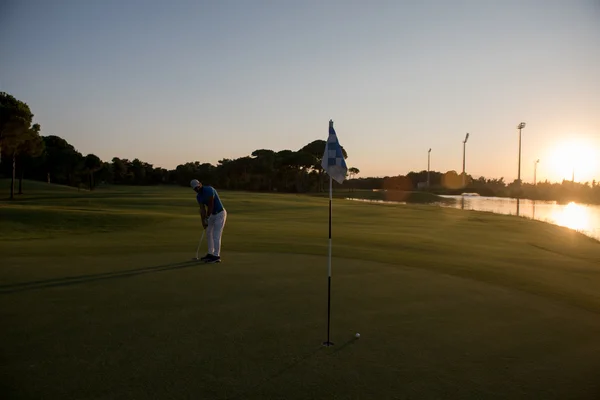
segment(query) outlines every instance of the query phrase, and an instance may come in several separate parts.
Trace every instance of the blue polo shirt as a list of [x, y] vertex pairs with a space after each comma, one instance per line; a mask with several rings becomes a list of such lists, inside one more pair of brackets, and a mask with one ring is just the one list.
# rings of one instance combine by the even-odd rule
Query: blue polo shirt
[[213, 215], [223, 211], [224, 208], [216, 190], [210, 186], [203, 186], [197, 194], [197, 201], [199, 204], [203, 204], [207, 206], [209, 203], [209, 199], [214, 196], [214, 200]]

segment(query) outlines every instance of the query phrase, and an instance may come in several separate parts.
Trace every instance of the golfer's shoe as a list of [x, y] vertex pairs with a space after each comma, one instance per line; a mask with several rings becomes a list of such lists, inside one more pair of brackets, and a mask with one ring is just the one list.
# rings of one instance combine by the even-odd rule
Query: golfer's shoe
[[199, 259], [202, 261], [207, 261], [211, 256], [212, 258], [212, 255], [208, 253], [207, 254]]
[[215, 263], [220, 263], [221, 261], [221, 257], [219, 256], [210, 255], [209, 258], [206, 259], [205, 262], [210, 264]]

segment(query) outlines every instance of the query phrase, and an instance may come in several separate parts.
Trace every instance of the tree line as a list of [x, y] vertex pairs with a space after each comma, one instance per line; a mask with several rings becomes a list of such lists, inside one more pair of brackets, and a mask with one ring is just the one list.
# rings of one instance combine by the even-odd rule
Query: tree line
[[[234, 190], [291, 192], [298, 193], [327, 191], [328, 178], [320, 165], [326, 142], [322, 140], [315, 140], [296, 150], [283, 150], [257, 149], [249, 155], [235, 159], [223, 158], [215, 165], [206, 162], [194, 161], [181, 164], [171, 170], [155, 166], [136, 158], [132, 160], [115, 157], [108, 161], [104, 161], [94, 154], [82, 154], [64, 139], [55, 135], [42, 136], [42, 127], [33, 121], [34, 116], [27, 104], [4, 92], [0, 92], [0, 176], [11, 178], [10, 199], [23, 192], [23, 178], [73, 186], [93, 190], [102, 184], [133, 185], [151, 185], [166, 184], [187, 186], [193, 178], [222, 189]], [[502, 179], [475, 178], [455, 172], [421, 171], [395, 176], [358, 178], [361, 170], [352, 166], [348, 172], [348, 179], [341, 185], [334, 182], [335, 190], [399, 190], [406, 191], [421, 190], [439, 194], [460, 194], [464, 192], [474, 192], [484, 196], [517, 197], [541, 200], [576, 201], [600, 204], [600, 186], [596, 181], [583, 183], [564, 181], [560, 183], [541, 182], [535, 185], [520, 183], [516, 180], [508, 184]], [[342, 148], [344, 157], [348, 157], [346, 150]]]
[[[463, 174], [453, 170], [445, 172], [429, 171], [424, 170], [417, 172], [410, 172], [404, 175], [389, 177], [367, 178], [358, 178], [344, 182], [344, 186], [352, 190], [397, 190], [406, 191], [419, 190], [441, 195], [459, 195], [463, 193], [476, 193], [482, 196], [497, 197], [505, 197], [564, 202], [572, 201], [591, 204], [600, 204], [600, 182], [594, 180], [582, 183], [565, 180], [559, 183], [546, 180], [535, 184], [520, 182], [516, 179], [509, 183], [504, 181], [504, 178], [491, 178], [480, 177], [476, 179], [466, 173], [463, 180]], [[427, 184], [429, 174], [429, 186]]]
[[[187, 186], [192, 178], [224, 189], [262, 191], [301, 192], [320, 191], [324, 189], [327, 178], [321, 166], [321, 161], [326, 142], [322, 140], [316, 140], [297, 150], [281, 150], [257, 149], [250, 155], [235, 159], [220, 159], [217, 165], [195, 161], [179, 165], [174, 170], [168, 170], [137, 159], [123, 159], [115, 157], [108, 161], [104, 161], [94, 154], [83, 155], [63, 138], [55, 135], [41, 136], [41, 125], [33, 123], [33, 114], [28, 105], [7, 93], [0, 92], [0, 175], [11, 177], [10, 198], [23, 193], [23, 179], [30, 179], [85, 188], [91, 190], [102, 184], [144, 185], [175, 184]], [[357, 168], [350, 168], [348, 173], [354, 176], [360, 172]], [[348, 157], [346, 150], [342, 148], [344, 157]]]

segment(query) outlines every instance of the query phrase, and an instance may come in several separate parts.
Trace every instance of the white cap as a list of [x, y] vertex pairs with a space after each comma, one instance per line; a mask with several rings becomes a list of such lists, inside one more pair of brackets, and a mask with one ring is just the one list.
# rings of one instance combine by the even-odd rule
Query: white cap
[[196, 179], [193, 179], [192, 181], [191, 179], [190, 186], [194, 189], [199, 186], [200, 186], [200, 182]]

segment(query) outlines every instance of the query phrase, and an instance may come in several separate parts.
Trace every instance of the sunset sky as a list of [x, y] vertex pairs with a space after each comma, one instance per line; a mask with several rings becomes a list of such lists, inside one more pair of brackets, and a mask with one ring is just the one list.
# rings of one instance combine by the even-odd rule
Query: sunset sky
[[361, 170], [360, 176], [391, 176], [427, 168], [427, 149], [432, 148], [432, 170], [462, 170], [462, 141], [468, 131], [467, 172], [475, 176], [517, 179], [518, 123], [523, 121], [522, 180], [533, 181], [534, 160], [539, 159], [537, 180], [571, 178], [574, 167], [576, 181], [600, 180], [600, 0], [344, 1], [101, 1], [32, 1], [0, 0], [0, 89], [29, 104], [44, 135], [58, 134], [84, 154], [94, 153], [106, 161], [116, 157], [142, 160], [167, 169], [188, 161], [210, 162], [247, 155], [256, 149], [295, 150], [316, 139], [327, 139], [329, 118], [334, 120], [339, 139], [349, 154], [348, 164]]

